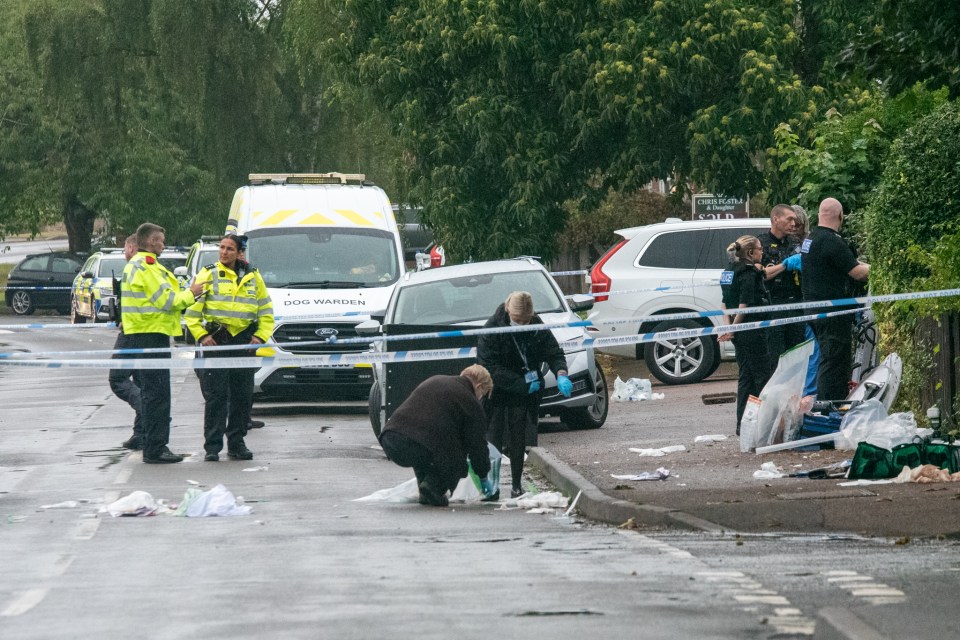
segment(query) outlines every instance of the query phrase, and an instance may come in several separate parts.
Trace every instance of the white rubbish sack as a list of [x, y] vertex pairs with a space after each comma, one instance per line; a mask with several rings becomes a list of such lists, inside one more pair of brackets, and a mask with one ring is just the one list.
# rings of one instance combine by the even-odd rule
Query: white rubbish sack
[[618, 376], [614, 382], [614, 390], [611, 396], [612, 400], [620, 402], [627, 401], [641, 401], [653, 399], [655, 395], [660, 395], [662, 399], [662, 394], [652, 394], [651, 382], [647, 379], [633, 378], [624, 381]]

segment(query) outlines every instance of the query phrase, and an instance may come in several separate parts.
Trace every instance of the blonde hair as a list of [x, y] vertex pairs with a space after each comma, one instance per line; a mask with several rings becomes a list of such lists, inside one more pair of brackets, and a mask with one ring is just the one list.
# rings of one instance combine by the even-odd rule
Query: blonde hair
[[503, 306], [509, 315], [511, 312], [522, 317], [531, 318], [534, 314], [534, 308], [532, 298], [528, 292], [522, 291], [514, 291], [508, 295]]
[[791, 205], [791, 207], [796, 214], [797, 218], [797, 232], [796, 234], [799, 239], [805, 239], [809, 233], [809, 215], [805, 209], [799, 205]]
[[759, 239], [754, 236], [749, 235], [745, 235], [740, 237], [734, 242], [727, 247], [727, 252], [729, 257], [732, 261], [749, 262], [749, 254], [753, 249], [761, 247]]
[[481, 395], [489, 397], [493, 389], [493, 383], [492, 378], [488, 370], [480, 364], [474, 364], [464, 369], [460, 375], [468, 379], [481, 391]]

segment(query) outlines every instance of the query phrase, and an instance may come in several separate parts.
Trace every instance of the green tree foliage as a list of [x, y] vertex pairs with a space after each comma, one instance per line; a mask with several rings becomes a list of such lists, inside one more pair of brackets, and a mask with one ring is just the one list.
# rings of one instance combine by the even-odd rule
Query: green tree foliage
[[643, 190], [627, 194], [611, 190], [598, 207], [585, 208], [583, 201], [569, 201], [563, 204], [568, 215], [566, 227], [559, 239], [559, 246], [568, 250], [586, 247], [591, 255], [591, 259], [597, 258], [616, 241], [620, 238], [613, 232], [620, 229], [661, 222], [670, 217], [686, 218], [689, 214], [689, 208], [673, 198]]
[[849, 72], [881, 80], [890, 94], [897, 94], [919, 82], [925, 82], [932, 87], [947, 86], [952, 98], [960, 97], [960, 4], [953, 0], [879, 0], [868, 3], [846, 0], [831, 0], [828, 5], [862, 5], [859, 22], [851, 32], [853, 41], [842, 51], [841, 67]]
[[[893, 144], [876, 196], [872, 198], [866, 213], [866, 227], [871, 257], [871, 289], [877, 293], [897, 293], [957, 286], [960, 281], [960, 168], [956, 151], [960, 146], [960, 102], [954, 101], [941, 106], [931, 114], [917, 122]], [[921, 392], [930, 385], [927, 372], [931, 352], [939, 346], [915, 339], [918, 319], [960, 310], [960, 301], [956, 297], [904, 302], [881, 306], [878, 310], [885, 347], [900, 353], [905, 362], [904, 401], [917, 411], [922, 409], [919, 400]]]
[[323, 161], [323, 145], [331, 139], [313, 135], [322, 124], [319, 94], [305, 91], [283, 29], [285, 3], [280, 0], [213, 0], [197, 3], [139, 0], [14, 0], [0, 19], [0, 28], [12, 36], [1, 45], [14, 69], [4, 74], [0, 113], [13, 115], [0, 131], [0, 143], [6, 151], [0, 171], [19, 172], [20, 184], [0, 184], [0, 200], [13, 206], [0, 214], [0, 230], [32, 230], [56, 217], [66, 222], [72, 249], [87, 249], [94, 217], [105, 218], [109, 233], [124, 234], [146, 219], [166, 226], [170, 242], [190, 242], [198, 233], [222, 230], [231, 190], [246, 180], [247, 172], [317, 170]]
[[862, 93], [858, 101], [859, 107], [845, 115], [833, 108], [813, 128], [810, 142], [801, 145], [800, 136], [787, 124], [782, 124], [775, 129], [781, 183], [785, 188], [775, 196], [780, 199], [796, 201], [814, 214], [820, 202], [827, 197], [834, 197], [840, 200], [849, 216], [847, 226], [857, 231], [862, 230], [862, 212], [870, 194], [880, 182], [892, 142], [919, 119], [928, 115], [947, 100], [946, 90], [930, 91], [918, 84], [894, 98], [888, 98], [878, 91]]
[[761, 190], [774, 128], [780, 121], [806, 127], [830, 92], [803, 80], [829, 77], [828, 53], [839, 49], [840, 8], [829, 14], [788, 2], [610, 0], [596, 3], [520, 0], [425, 0], [417, 3], [332, 0], [293, 0], [298, 25], [293, 37], [301, 57], [332, 70], [335, 86], [363, 86], [388, 112], [405, 153], [405, 165], [413, 195], [424, 207], [423, 218], [453, 253], [489, 258], [528, 252], [549, 257], [555, 250], [554, 236], [564, 227], [563, 201], [582, 199], [588, 210], [602, 200], [610, 187], [632, 192], [651, 179], [675, 175], [708, 189], [733, 195]]

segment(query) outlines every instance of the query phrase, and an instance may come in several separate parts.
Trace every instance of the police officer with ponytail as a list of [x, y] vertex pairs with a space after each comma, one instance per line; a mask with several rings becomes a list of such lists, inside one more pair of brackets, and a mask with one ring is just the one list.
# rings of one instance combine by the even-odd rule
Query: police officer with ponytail
[[[256, 346], [265, 343], [271, 336], [274, 326], [273, 305], [262, 277], [256, 269], [237, 257], [246, 247], [246, 237], [230, 234], [220, 240], [218, 263], [204, 267], [197, 275], [196, 280], [207, 293], [185, 312], [186, 325], [198, 344], [205, 347], [235, 345], [237, 349], [206, 351], [202, 357], [213, 358], [246, 357], [255, 355]], [[205, 461], [217, 461], [226, 435], [227, 453], [231, 459], [250, 460], [254, 455], [246, 446], [244, 439], [249, 421], [256, 368], [212, 368], [201, 370], [200, 383], [205, 402], [204, 420]]]
[[[733, 262], [731, 266], [721, 277], [724, 307], [729, 310], [768, 305], [769, 299], [764, 283], [765, 275], [760, 263], [763, 254], [760, 240], [753, 236], [742, 236], [728, 247], [727, 252]], [[717, 338], [721, 341], [732, 340], [735, 347], [739, 373], [737, 393], [737, 422], [736, 433], [740, 435], [740, 424], [749, 395], [758, 396], [771, 376], [771, 370], [766, 337], [762, 329], [724, 333]], [[731, 323], [735, 325], [768, 319], [766, 314], [745, 314], [736, 313]]]

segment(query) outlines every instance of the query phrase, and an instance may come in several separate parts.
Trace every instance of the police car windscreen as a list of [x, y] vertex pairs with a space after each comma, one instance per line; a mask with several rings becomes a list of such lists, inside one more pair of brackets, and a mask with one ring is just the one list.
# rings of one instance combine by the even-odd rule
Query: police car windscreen
[[526, 291], [531, 294], [536, 314], [566, 312], [562, 300], [543, 271], [525, 271], [490, 274], [481, 274], [435, 281], [398, 288], [393, 318], [386, 321], [390, 324], [454, 324], [488, 319], [512, 291]]
[[311, 288], [370, 288], [387, 286], [397, 281], [401, 273], [394, 236], [389, 232], [375, 229], [311, 228], [290, 227], [253, 230], [248, 235], [247, 260], [258, 269], [268, 287]]
[[126, 264], [126, 260], [121, 256], [117, 257], [106, 258], [102, 260], [100, 268], [100, 277], [106, 277], [115, 276], [119, 277], [122, 273]]

